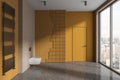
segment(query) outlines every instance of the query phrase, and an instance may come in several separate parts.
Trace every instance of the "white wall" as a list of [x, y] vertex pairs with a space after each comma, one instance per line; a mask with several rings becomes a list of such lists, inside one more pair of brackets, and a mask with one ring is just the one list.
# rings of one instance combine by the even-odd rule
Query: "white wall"
[[[32, 56], [33, 56], [34, 52], [34, 47], [35, 33], [35, 18], [34, 11], [31, 7], [27, 2], [26, 0], [23, 0], [23, 15], [22, 19], [23, 23], [22, 21], [23, 25], [21, 26], [23, 26], [22, 31], [23, 31], [22, 35], [23, 33], [22, 38], [23, 39], [22, 42], [23, 40], [22, 45], [22, 72], [26, 71], [30, 66], [28, 63], [29, 58]], [[32, 49], [32, 51], [29, 51], [30, 46]]]

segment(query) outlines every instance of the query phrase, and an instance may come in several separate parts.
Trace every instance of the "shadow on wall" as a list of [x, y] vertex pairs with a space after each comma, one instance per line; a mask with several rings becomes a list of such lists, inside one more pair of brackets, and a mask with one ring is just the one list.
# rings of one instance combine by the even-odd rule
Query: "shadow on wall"
[[[73, 43], [74, 45], [73, 38], [74, 34], [73, 33], [74, 28], [79, 27], [86, 27], [87, 31], [87, 44], [87, 52], [89, 52], [89, 54], [87, 53], [86, 57], [86, 61], [91, 61], [93, 60], [92, 47], [92, 12], [85, 12], [87, 13], [81, 12], [74, 12], [56, 11], [36, 11], [36, 33], [35, 38], [36, 44], [35, 42], [36, 52], [36, 56], [38, 57], [42, 57], [43, 62], [53, 62], [57, 61], [59, 62], [70, 61], [72, 60], [73, 52]], [[79, 38], [79, 35], [78, 36]], [[58, 56], [60, 57], [57, 57]]]

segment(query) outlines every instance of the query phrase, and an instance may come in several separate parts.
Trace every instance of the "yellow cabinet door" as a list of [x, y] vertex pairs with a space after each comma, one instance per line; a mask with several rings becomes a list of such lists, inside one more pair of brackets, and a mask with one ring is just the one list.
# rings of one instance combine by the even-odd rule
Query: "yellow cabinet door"
[[86, 27], [74, 26], [73, 29], [73, 61], [86, 61]]

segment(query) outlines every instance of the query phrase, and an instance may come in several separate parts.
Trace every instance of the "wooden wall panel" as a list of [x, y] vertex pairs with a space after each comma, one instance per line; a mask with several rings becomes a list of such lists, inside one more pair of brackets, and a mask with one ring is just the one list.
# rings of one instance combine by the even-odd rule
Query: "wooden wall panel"
[[35, 49], [36, 53], [37, 58], [38, 57], [42, 57], [42, 62], [64, 62], [65, 60], [65, 11], [36, 11], [36, 30], [35, 28], [36, 32], [35, 39], [36, 51]]
[[[85, 26], [87, 31], [86, 32], [86, 40], [87, 38], [86, 44], [87, 48], [86, 53], [86, 61], [93, 61], [93, 50], [92, 52], [93, 48], [93, 33], [92, 35], [93, 31], [92, 32], [93, 28], [93, 13], [91, 12], [66, 12], [66, 61], [68, 62], [73, 61], [73, 57], [75, 49], [74, 51], [73, 49], [75, 48], [74, 44], [75, 46], [74, 42], [79, 40], [76, 38], [77, 39], [73, 38], [77, 35], [79, 37], [80, 35], [78, 34], [74, 35], [73, 32], [76, 28], [78, 26]], [[84, 57], [83, 55], [82, 57]]]
[[66, 32], [66, 57], [65, 55], [66, 59], [66, 62], [72, 62], [73, 60], [73, 32], [72, 34], [73, 30], [72, 23], [73, 20], [71, 18], [71, 13], [70, 15], [67, 11], [66, 13], [66, 20], [65, 18], [66, 26], [66, 30], [65, 28]]
[[51, 20], [53, 24], [52, 29], [52, 31], [50, 35], [50, 40], [52, 44], [52, 49], [51, 47], [48, 53], [48, 57], [47, 62], [65, 62], [65, 11], [51, 11], [49, 12]]
[[95, 59], [93, 51], [94, 50], [93, 47], [93, 40], [94, 42], [93, 38], [94, 40], [93, 35], [93, 25], [94, 27], [93, 22], [93, 12], [88, 13], [88, 16], [86, 17], [88, 21], [87, 24], [87, 61], [94, 61], [94, 57]]
[[[92, 51], [93, 47], [92, 43], [93, 43], [92, 33], [93, 21], [92, 16], [93, 18], [93, 13], [91, 12], [65, 12], [64, 10], [62, 14], [65, 16], [60, 17], [61, 14], [58, 14], [62, 11], [36, 11], [36, 43], [35, 50], [36, 48], [36, 57], [42, 57], [42, 61], [45, 62], [71, 62], [73, 61], [73, 57], [74, 53], [73, 52], [73, 48], [76, 49], [77, 47], [72, 45], [75, 45], [75, 41], [78, 41], [77, 37], [74, 39], [75, 36], [79, 36], [78, 37], [81, 35], [73, 34], [73, 29], [75, 33], [77, 29], [75, 26], [81, 26], [86, 27], [86, 40], [87, 48], [85, 52], [87, 53], [83, 56], [78, 55], [78, 58], [82, 58], [77, 61], [93, 61], [93, 55]], [[59, 43], [54, 41], [58, 40], [63, 39], [64, 42], [61, 43], [64, 43], [65, 41], [65, 44], [63, 44], [65, 50], [63, 50], [63, 56], [58, 53], [57, 55], [57, 51], [61, 53], [60, 48], [56, 49], [53, 47], [58, 46]], [[57, 36], [58, 32], [62, 32], [56, 29], [58, 28], [53, 26], [58, 26], [61, 25], [61, 27], [65, 27], [62, 33], [64, 32], [64, 34], [62, 36], [66, 38], [59, 38], [60, 34], [59, 36], [58, 34]], [[57, 21], [57, 19], [60, 24], [55, 24]], [[86, 56], [86, 59], [83, 59], [84, 56], [85, 58]], [[54, 34], [51, 32], [55, 32], [55, 34]], [[62, 59], [60, 61], [60, 58], [64, 58]], [[59, 37], [58, 38], [54, 38], [57, 37]], [[52, 34], [52, 36], [50, 35]], [[54, 30], [56, 31], [53, 31]], [[75, 53], [75, 50], [74, 51]], [[51, 58], [53, 59], [50, 59]]]
[[36, 23], [35, 34], [35, 54], [36, 52], [35, 56], [40, 57], [42, 57], [42, 62], [45, 62], [46, 59], [48, 59], [48, 54], [49, 50], [52, 46], [52, 44], [50, 40], [50, 36], [52, 28], [51, 25], [52, 27], [52, 23], [50, 19], [49, 11], [36, 11], [36, 17], [35, 15], [36, 19], [34, 20], [36, 20], [35, 25]]
[[[18, 75], [18, 0], [0, 0], [0, 80], [11, 80], [17, 73]], [[12, 69], [9, 71], [3, 76], [2, 73], [2, 45], [1, 47], [2, 41], [2, 16], [1, 18], [2, 14], [2, 2], [5, 2], [11, 6], [14, 7], [16, 12], [15, 13], [16, 17], [15, 18], [15, 69]], [[7, 58], [5, 59], [9, 59], [9, 57], [12, 57], [10, 55], [5, 57]], [[8, 42], [7, 41], [6, 45], [12, 44]], [[11, 31], [10, 29], [9, 31]]]

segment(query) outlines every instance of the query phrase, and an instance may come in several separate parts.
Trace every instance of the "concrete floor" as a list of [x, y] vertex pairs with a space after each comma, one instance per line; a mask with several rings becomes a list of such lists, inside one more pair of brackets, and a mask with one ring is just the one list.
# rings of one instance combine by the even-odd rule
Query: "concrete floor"
[[13, 80], [120, 80], [120, 75], [117, 74], [111, 71], [103, 66], [99, 64], [87, 62], [75, 62], [73, 63], [42, 63], [41, 65], [37, 66], [31, 66], [26, 72], [15, 77]]

